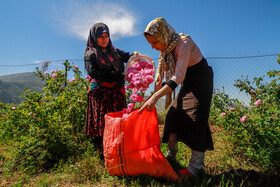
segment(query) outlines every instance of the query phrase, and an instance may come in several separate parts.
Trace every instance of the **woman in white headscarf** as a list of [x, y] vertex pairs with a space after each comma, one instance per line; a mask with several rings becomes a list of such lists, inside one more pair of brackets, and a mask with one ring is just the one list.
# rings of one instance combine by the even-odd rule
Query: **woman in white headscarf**
[[[193, 150], [187, 169], [180, 170], [181, 178], [190, 177], [198, 174], [204, 163], [205, 150], [214, 150], [213, 145], [212, 138], [208, 122], [210, 107], [213, 91], [213, 72], [200, 50], [190, 36], [175, 32], [174, 28], [169, 25], [164, 18], [156, 18], [148, 24], [144, 32], [144, 36], [153, 49], [160, 51], [160, 53], [155, 82], [155, 92], [144, 104], [140, 109], [139, 112], [145, 109], [149, 110], [157, 103], [158, 99], [166, 95], [165, 109], [171, 106], [167, 114], [165, 122], [164, 134], [162, 140], [163, 144], [168, 142], [168, 148], [166, 158], [171, 162], [176, 161], [176, 154], [178, 150], [177, 142], [180, 141], [184, 143]], [[181, 84], [181, 89], [172, 103], [172, 93], [179, 84]]]

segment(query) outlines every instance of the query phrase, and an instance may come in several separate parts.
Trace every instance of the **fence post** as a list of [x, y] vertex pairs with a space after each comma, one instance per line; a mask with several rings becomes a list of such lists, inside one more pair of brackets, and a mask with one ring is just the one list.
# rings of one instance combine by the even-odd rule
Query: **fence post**
[[66, 89], [67, 83], [67, 72], [68, 64], [68, 60], [66, 60], [65, 67], [65, 79], [64, 86]]

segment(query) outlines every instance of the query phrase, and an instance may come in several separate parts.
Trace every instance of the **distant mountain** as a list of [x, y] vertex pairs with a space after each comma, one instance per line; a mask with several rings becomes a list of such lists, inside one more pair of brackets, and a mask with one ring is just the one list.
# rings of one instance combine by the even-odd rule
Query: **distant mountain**
[[11, 75], [0, 76], [0, 80], [2, 81], [11, 82], [26, 81], [29, 81], [40, 80], [39, 78], [35, 76], [32, 72], [26, 72], [26, 73], [10, 74]]
[[24, 93], [24, 91], [29, 89], [32, 91], [38, 92], [42, 92], [43, 90], [42, 89], [44, 86], [43, 82], [31, 72], [25, 72], [27, 73], [14, 74], [2, 76], [0, 76], [0, 103], [3, 103], [7, 104], [11, 103], [18, 104], [22, 101], [22, 98], [19, 98], [20, 94]]

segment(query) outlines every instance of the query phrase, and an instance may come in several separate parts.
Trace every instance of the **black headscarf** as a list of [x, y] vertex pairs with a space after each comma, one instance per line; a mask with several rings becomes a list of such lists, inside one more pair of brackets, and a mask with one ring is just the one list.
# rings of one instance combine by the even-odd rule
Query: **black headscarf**
[[[99, 46], [97, 41], [98, 37], [100, 37], [103, 33], [107, 32], [110, 38], [110, 36], [109, 29], [107, 25], [103, 23], [96, 23], [91, 27], [88, 38], [86, 51], [90, 48], [94, 48], [98, 50], [104, 50], [103, 48]], [[111, 49], [112, 44], [111, 39], [110, 39], [108, 44], [106, 48], [109, 52]]]
[[103, 23], [96, 23], [91, 27], [88, 38], [86, 50], [85, 52], [85, 56], [90, 55], [93, 53], [95, 53], [97, 61], [100, 67], [100, 69], [104, 69], [118, 73], [122, 74], [124, 67], [122, 60], [121, 62], [121, 58], [118, 54], [113, 46], [110, 38], [108, 44], [105, 49], [98, 45], [97, 38], [101, 36], [103, 33], [107, 32], [109, 36], [110, 37], [109, 29], [107, 25]]

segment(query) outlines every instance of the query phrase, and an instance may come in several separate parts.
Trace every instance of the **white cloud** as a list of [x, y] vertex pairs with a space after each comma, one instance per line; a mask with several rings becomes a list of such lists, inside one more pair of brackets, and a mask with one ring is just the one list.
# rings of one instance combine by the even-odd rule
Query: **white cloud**
[[137, 35], [135, 28], [136, 19], [133, 14], [133, 13], [124, 7], [118, 4], [112, 3], [106, 3], [103, 1], [91, 1], [91, 3], [80, 1], [79, 3], [73, 1], [64, 6], [63, 10], [61, 10], [62, 7], [59, 8], [59, 12], [55, 13], [55, 18], [59, 21], [60, 27], [65, 32], [69, 32], [80, 39], [87, 40], [90, 28], [94, 23], [101, 22], [107, 24], [110, 30], [111, 40], [117, 40], [121, 38], [126, 37]]
[[36, 64], [40, 64], [42, 62], [38, 60], [35, 60], [34, 63]]

